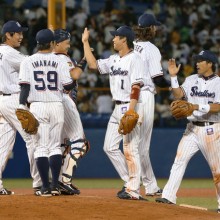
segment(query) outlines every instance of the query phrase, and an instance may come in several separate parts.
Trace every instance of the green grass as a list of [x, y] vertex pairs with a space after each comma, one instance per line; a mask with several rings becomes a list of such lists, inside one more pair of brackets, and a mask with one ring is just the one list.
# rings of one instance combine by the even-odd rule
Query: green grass
[[[83, 179], [74, 179], [75, 184], [80, 186], [80, 188], [121, 188], [123, 184], [123, 181], [119, 179], [110, 179], [106, 178], [100, 179], [87, 179], [81, 178]], [[193, 189], [191, 188], [208, 188], [212, 189], [214, 187], [213, 180], [211, 179], [185, 179], [182, 181], [181, 188]], [[29, 188], [33, 185], [31, 179], [4, 179], [4, 186], [10, 188]], [[167, 179], [158, 179], [158, 185], [162, 188], [164, 187], [167, 181]]]
[[[183, 179], [183, 180], [180, 187], [183, 188], [191, 189], [194, 188], [208, 188], [212, 189], [214, 186], [213, 180], [211, 179]], [[167, 181], [167, 179], [158, 179], [158, 185], [163, 188], [165, 185]]]
[[[121, 188], [123, 184], [122, 180], [118, 179], [74, 179], [74, 183], [82, 188]], [[30, 179], [4, 179], [3, 182], [5, 187], [8, 188], [31, 188], [32, 186], [32, 180]]]
[[[123, 185], [123, 181], [119, 179], [75, 179], [74, 182], [76, 185], [80, 187], [80, 189], [87, 188], [111, 188], [120, 189]], [[185, 198], [178, 197], [177, 202], [177, 204], [186, 204], [204, 207], [214, 211], [217, 207], [217, 200], [215, 196], [213, 198], [211, 197], [206, 198], [200, 197], [201, 198], [195, 197], [183, 197]], [[214, 185], [212, 179], [184, 179], [181, 185], [181, 189], [185, 188], [189, 189], [204, 188], [213, 189]], [[31, 179], [4, 179], [4, 186], [11, 189], [16, 188], [30, 188], [32, 187], [32, 183]], [[167, 179], [158, 179], [158, 185], [162, 188], [164, 187], [167, 181]], [[154, 201], [156, 199], [154, 198], [149, 198], [150, 201]]]
[[188, 198], [178, 198], [177, 203], [178, 204], [185, 204], [207, 208], [210, 210], [216, 210], [218, 207], [217, 198], [215, 197], [212, 198], [208, 197], [210, 198], [203, 197], [197, 198], [199, 197], [190, 197]]

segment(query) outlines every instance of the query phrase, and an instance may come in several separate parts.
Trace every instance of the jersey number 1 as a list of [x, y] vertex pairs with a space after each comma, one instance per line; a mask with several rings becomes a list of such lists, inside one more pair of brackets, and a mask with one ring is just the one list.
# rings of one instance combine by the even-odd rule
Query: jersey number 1
[[124, 80], [122, 78], [121, 83], [121, 89], [125, 90], [124, 89]]

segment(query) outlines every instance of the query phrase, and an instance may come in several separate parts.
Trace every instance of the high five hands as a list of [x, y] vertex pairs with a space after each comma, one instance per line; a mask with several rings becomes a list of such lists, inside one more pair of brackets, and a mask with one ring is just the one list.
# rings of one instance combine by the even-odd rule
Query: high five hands
[[180, 63], [177, 67], [176, 62], [174, 58], [171, 59], [169, 59], [168, 64], [168, 69], [170, 76], [174, 76], [172, 77], [176, 76], [180, 69], [181, 65]]
[[88, 29], [86, 28], [85, 28], [83, 33], [82, 36], [82, 43], [84, 43], [88, 41], [90, 33]]

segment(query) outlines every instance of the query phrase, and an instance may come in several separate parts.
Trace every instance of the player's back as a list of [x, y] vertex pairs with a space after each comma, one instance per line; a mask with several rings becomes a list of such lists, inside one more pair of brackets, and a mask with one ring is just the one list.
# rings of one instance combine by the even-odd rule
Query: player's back
[[134, 52], [139, 55], [144, 62], [144, 67], [145, 71], [144, 78], [144, 82], [145, 86], [141, 89], [144, 90], [148, 90], [152, 92], [152, 93], [156, 93], [156, 90], [154, 82], [153, 82], [152, 78], [163, 75], [163, 72], [161, 64], [161, 55], [159, 50], [155, 45], [148, 41], [146, 42], [143, 41], [137, 42], [135, 40], [134, 45]]
[[20, 83], [26, 83], [30, 84], [30, 92], [28, 100], [29, 102], [38, 101], [46, 102], [57, 101], [62, 101], [62, 95], [63, 85], [72, 83], [72, 79], [70, 77], [68, 65], [64, 62], [59, 57], [52, 53], [37, 53], [27, 58], [22, 62], [20, 72]]

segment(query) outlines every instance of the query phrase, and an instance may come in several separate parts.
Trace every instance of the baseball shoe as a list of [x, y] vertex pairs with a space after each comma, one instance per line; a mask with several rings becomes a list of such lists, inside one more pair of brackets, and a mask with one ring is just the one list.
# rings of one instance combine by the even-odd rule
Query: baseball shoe
[[117, 196], [122, 193], [126, 191], [126, 187], [124, 185], [121, 190], [117, 192]]
[[15, 193], [12, 191], [8, 190], [5, 188], [4, 188], [0, 190], [0, 195], [12, 195]]
[[39, 196], [40, 196], [41, 192], [41, 186], [37, 187], [33, 187], [34, 193], [34, 195]]
[[165, 198], [156, 198], [155, 201], [159, 203], [171, 204], [175, 204]]
[[74, 185], [71, 183], [72, 184], [67, 184], [60, 182], [59, 183], [59, 187], [62, 195], [78, 195], [80, 194], [80, 190]]
[[51, 191], [52, 196], [59, 196], [61, 193], [59, 188], [57, 187], [53, 187], [52, 186]]
[[118, 198], [128, 200], [141, 200], [147, 201], [149, 200], [145, 199], [141, 196], [138, 197], [140, 198], [134, 197], [125, 191], [122, 192], [117, 195]]
[[38, 196], [47, 197], [52, 196], [51, 191], [51, 189], [50, 188], [44, 189], [46, 188], [41, 188], [40, 192], [39, 190]]
[[217, 209], [217, 213], [220, 213], [220, 209]]
[[146, 193], [146, 196], [152, 196], [153, 197], [154, 196], [158, 196], [162, 195], [163, 190], [161, 189], [159, 189], [159, 190], [153, 193]]

